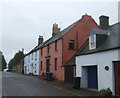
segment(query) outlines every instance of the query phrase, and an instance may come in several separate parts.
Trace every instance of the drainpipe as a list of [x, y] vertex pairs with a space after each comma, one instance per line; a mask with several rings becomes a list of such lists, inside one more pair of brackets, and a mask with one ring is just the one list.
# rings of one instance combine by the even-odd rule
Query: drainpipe
[[78, 31], [76, 31], [76, 49], [78, 52]]

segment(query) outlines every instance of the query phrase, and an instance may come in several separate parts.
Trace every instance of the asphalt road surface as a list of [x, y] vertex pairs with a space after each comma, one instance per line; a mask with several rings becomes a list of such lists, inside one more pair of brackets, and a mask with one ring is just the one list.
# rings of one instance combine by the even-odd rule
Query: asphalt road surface
[[39, 79], [32, 77], [28, 76], [15, 73], [7, 72], [3, 72], [2, 75], [2, 96], [76, 96], [74, 95], [73, 95], [70, 93], [56, 88], [51, 85], [49, 85], [45, 83], [41, 80], [38, 78]]

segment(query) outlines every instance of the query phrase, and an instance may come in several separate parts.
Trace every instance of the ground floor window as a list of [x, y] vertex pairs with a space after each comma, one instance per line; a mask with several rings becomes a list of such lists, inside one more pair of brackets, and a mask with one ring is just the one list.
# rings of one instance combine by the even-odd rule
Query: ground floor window
[[55, 70], [57, 70], [57, 58], [55, 58]]
[[34, 71], [36, 74], [37, 67], [36, 63], [35, 66]]
[[41, 72], [42, 70], [42, 60], [41, 63], [40, 67], [41, 65]]

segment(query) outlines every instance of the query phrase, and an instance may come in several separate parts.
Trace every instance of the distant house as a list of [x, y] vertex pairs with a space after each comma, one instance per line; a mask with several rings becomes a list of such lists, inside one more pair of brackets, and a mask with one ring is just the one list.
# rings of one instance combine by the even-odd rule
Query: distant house
[[27, 54], [25, 55], [24, 60], [24, 73], [26, 74], [39, 75], [39, 61], [40, 57], [39, 53], [39, 49], [43, 44], [43, 37], [41, 36], [39, 36], [38, 41], [38, 45]]
[[[48, 72], [52, 72], [53, 74], [53, 78], [58, 80], [63, 81], [72, 82], [72, 80], [75, 75], [75, 62], [73, 61], [70, 62], [71, 59], [82, 45], [85, 43], [89, 36], [89, 32], [93, 29], [98, 29], [99, 27], [95, 21], [94, 21], [92, 17], [87, 15], [83, 15], [81, 19], [72, 24], [63, 30], [61, 32], [60, 29], [57, 24], [53, 24], [52, 33], [53, 36], [49, 39], [47, 41], [40, 49], [40, 60], [39, 58], [40, 66], [40, 75], [45, 75], [47, 71]], [[68, 63], [69, 61], [69, 65]]]
[[109, 17], [103, 16], [101, 16], [100, 19], [101, 19], [100, 24], [101, 29], [92, 29], [89, 35], [89, 39], [84, 45], [78, 52], [76, 58], [76, 75], [77, 77], [81, 77], [81, 87], [86, 88], [90, 88], [100, 90], [106, 88], [110, 88], [114, 94], [120, 95], [120, 60], [119, 56], [120, 52], [120, 45], [118, 37], [119, 39], [120, 37], [120, 23], [117, 23], [113, 25], [109, 26]]

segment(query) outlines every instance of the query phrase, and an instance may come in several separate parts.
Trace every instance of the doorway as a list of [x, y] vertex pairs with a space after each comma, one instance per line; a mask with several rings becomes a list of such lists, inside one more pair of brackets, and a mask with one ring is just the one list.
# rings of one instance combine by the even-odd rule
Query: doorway
[[65, 82], [72, 83], [73, 83], [74, 73], [74, 67], [72, 66], [68, 67], [65, 67]]
[[120, 95], [120, 61], [116, 61], [115, 63], [114, 61], [114, 71], [115, 83], [115, 93], [116, 95]]
[[50, 60], [48, 58], [46, 61], [46, 72], [50, 72]]
[[89, 66], [87, 67], [88, 77], [88, 88], [91, 88], [98, 89], [98, 83], [97, 70], [97, 66]]

